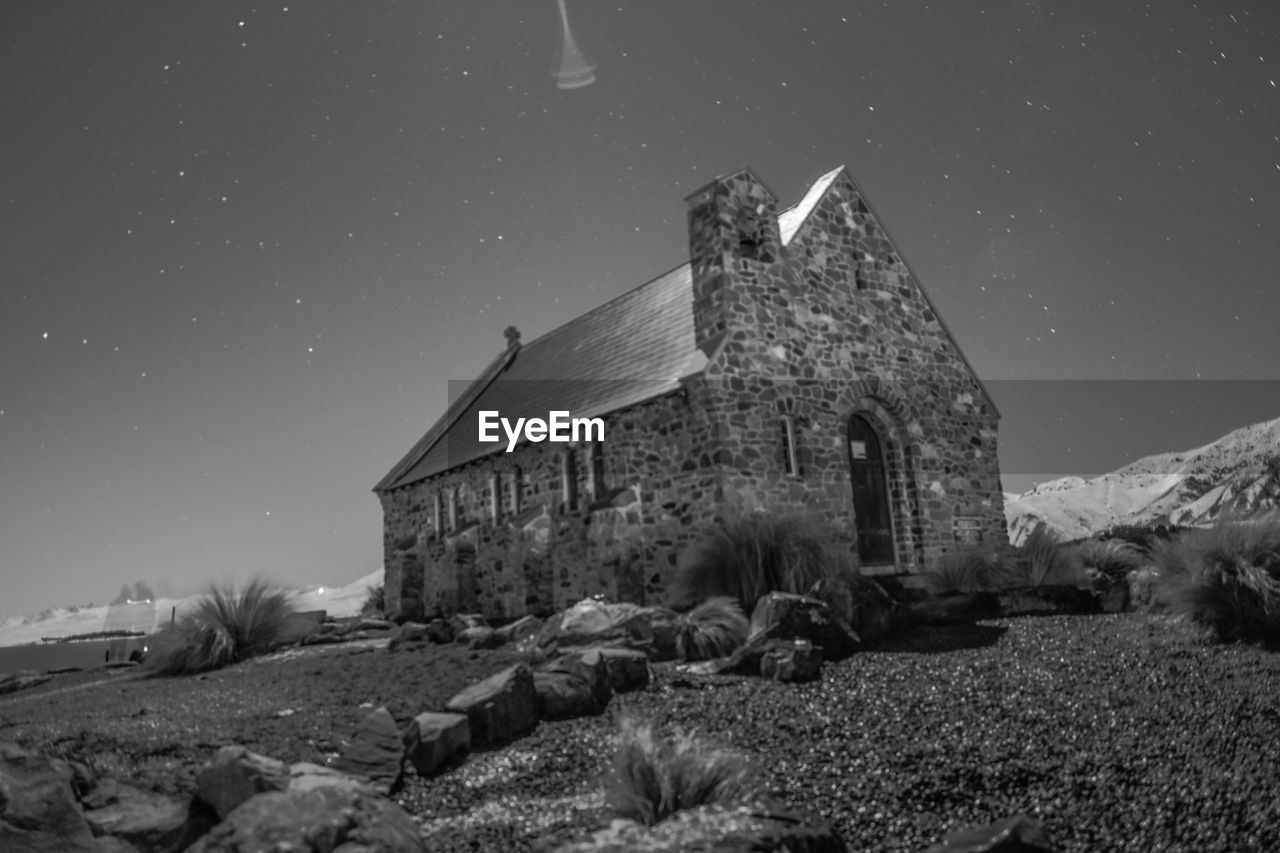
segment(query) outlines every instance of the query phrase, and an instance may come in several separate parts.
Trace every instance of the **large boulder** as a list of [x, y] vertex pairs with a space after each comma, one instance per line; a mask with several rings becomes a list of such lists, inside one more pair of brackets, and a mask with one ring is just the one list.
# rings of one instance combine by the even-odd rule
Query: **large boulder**
[[465, 644], [472, 649], [492, 649], [500, 647], [504, 642], [499, 632], [491, 627], [483, 626], [476, 626], [461, 630], [455, 636], [455, 643]]
[[424, 712], [413, 719], [405, 730], [403, 737], [406, 757], [422, 777], [432, 776], [450, 763], [466, 755], [471, 745], [469, 718], [464, 714], [431, 712]]
[[543, 623], [536, 616], [526, 615], [498, 629], [497, 633], [503, 644], [517, 642], [537, 634]]
[[411, 621], [407, 621], [392, 629], [389, 636], [388, 651], [395, 651], [399, 649], [417, 647], [429, 641], [428, 632], [428, 625]]
[[360, 721], [352, 738], [342, 743], [338, 757], [333, 763], [334, 769], [368, 780], [371, 786], [380, 793], [389, 794], [400, 781], [403, 769], [404, 750], [401, 731], [389, 711], [383, 706], [368, 714]]
[[539, 665], [538, 670], [548, 672], [565, 673], [576, 677], [584, 681], [589, 685], [595, 702], [602, 707], [606, 705], [614, 693], [607, 659], [593, 648], [586, 649], [571, 649], [559, 657]]
[[822, 650], [806, 639], [784, 640], [770, 640], [764, 649], [760, 662], [760, 675], [767, 679], [785, 682], [801, 682], [814, 680], [820, 676], [822, 663]]
[[366, 779], [356, 777], [331, 767], [307, 762], [300, 762], [289, 765], [287, 790], [295, 792], [303, 792], [325, 787], [334, 787], [346, 790], [357, 790], [372, 794], [378, 794]]
[[593, 683], [585, 677], [568, 672], [539, 670], [533, 673], [539, 716], [544, 719], [560, 719], [596, 715], [603, 711], [606, 704], [599, 699]]
[[466, 629], [483, 627], [486, 628], [490, 627], [486, 619], [480, 614], [455, 614], [447, 619], [447, 623], [455, 637]]
[[254, 753], [242, 746], [232, 745], [221, 747], [211, 760], [196, 775], [196, 796], [212, 809], [221, 820], [242, 802], [259, 793], [287, 789], [289, 782], [289, 769], [283, 762]]
[[672, 610], [660, 607], [644, 607], [628, 602], [611, 603], [589, 598], [549, 618], [537, 634], [536, 646], [550, 657], [566, 648], [609, 644], [643, 649], [657, 660], [674, 660], [678, 618]]
[[619, 693], [645, 688], [650, 682], [651, 676], [648, 656], [642, 651], [635, 649], [604, 645], [576, 649], [571, 653], [580, 657], [589, 666], [597, 666], [596, 660], [602, 661], [612, 692]]
[[828, 605], [819, 600], [791, 593], [771, 592], [758, 600], [751, 616], [751, 635], [780, 639], [805, 639], [821, 647], [826, 658], [839, 659], [848, 655], [856, 648], [860, 638], [833, 616]]
[[188, 828], [189, 804], [161, 794], [121, 784], [117, 788], [116, 802], [85, 812], [85, 819], [94, 835], [102, 836], [109, 835], [125, 840], [143, 853], [164, 853], [185, 847], [184, 843], [193, 840], [193, 832]]
[[800, 815], [780, 805], [762, 803], [737, 805], [706, 805], [680, 811], [650, 828], [630, 820], [616, 820], [590, 837], [555, 848], [555, 853], [681, 853], [690, 850], [713, 850], [725, 853], [844, 853], [848, 849], [831, 826], [819, 818]]
[[69, 765], [23, 749], [12, 743], [2, 743], [0, 747], [0, 850], [18, 853], [91, 853], [97, 849], [93, 834], [78, 807], [72, 787], [73, 773]]
[[291, 613], [284, 622], [279, 639], [283, 643], [299, 642], [308, 636], [321, 632], [327, 616], [326, 610], [313, 610]]
[[961, 830], [947, 836], [942, 842], [927, 849], [924, 853], [1054, 853], [1055, 848], [1046, 835], [1043, 824], [1025, 815], [1021, 814], [983, 826]]
[[890, 633], [900, 621], [902, 609], [882, 586], [873, 579], [854, 573], [845, 579], [851, 595], [852, 605], [849, 627], [861, 641], [868, 642]]
[[258, 795], [244, 802], [188, 850], [187, 853], [273, 853], [284, 849], [318, 853], [425, 853], [417, 828], [408, 814], [391, 800], [368, 791], [326, 786], [307, 791], [270, 792]]
[[485, 746], [510, 740], [533, 729], [537, 724], [537, 696], [532, 672], [526, 664], [516, 664], [459, 692], [446, 705], [447, 711], [466, 715], [470, 721], [471, 741], [474, 746]]

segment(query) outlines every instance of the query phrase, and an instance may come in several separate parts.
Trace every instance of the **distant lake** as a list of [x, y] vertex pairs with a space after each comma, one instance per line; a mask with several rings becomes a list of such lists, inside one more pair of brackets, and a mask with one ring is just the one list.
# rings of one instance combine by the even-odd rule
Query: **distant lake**
[[0, 677], [12, 672], [25, 670], [37, 673], [65, 667], [76, 667], [87, 668], [103, 664], [109, 651], [113, 660], [127, 660], [132, 650], [144, 646], [147, 638], [118, 638], [78, 642], [56, 643], [45, 643], [0, 647]]

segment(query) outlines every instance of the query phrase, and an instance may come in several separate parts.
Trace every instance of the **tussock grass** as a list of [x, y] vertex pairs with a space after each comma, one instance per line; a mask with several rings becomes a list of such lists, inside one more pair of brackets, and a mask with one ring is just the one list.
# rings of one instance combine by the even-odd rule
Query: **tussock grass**
[[837, 616], [848, 621], [853, 601], [845, 575], [857, 571], [853, 558], [838, 547], [833, 530], [806, 514], [774, 515], [764, 511], [727, 513], [717, 518], [700, 537], [681, 553], [671, 599], [678, 608], [719, 596], [729, 596], [739, 601], [744, 613], [751, 613], [760, 597], [774, 591], [816, 596], [827, 602]]
[[1152, 542], [1152, 560], [1160, 574], [1156, 581], [1158, 595], [1169, 602], [1173, 610], [1208, 630], [1216, 640], [1223, 642], [1246, 641], [1280, 647], [1280, 512], [1271, 512], [1253, 519], [1222, 518], [1210, 528], [1183, 531], [1171, 540]]
[[631, 717], [622, 717], [617, 738], [617, 749], [611, 770], [605, 780], [606, 798], [614, 817], [629, 819], [651, 826], [682, 810], [715, 803], [733, 803], [754, 794], [751, 770], [746, 758], [738, 753], [714, 746], [682, 731], [669, 738], [660, 738], [653, 723], [642, 723]]
[[366, 596], [361, 606], [360, 614], [364, 616], [381, 616], [385, 614], [385, 584], [380, 584], [366, 586]]
[[1000, 588], [1007, 573], [993, 551], [972, 549], [944, 555], [933, 570], [922, 573], [921, 578], [927, 590], [935, 594], [958, 593], [971, 593], [992, 591]]
[[1022, 544], [1013, 550], [1008, 560], [1003, 561], [1001, 573], [1003, 585], [1011, 587], [1062, 584], [1080, 584], [1088, 582], [1082, 559], [1078, 551], [1062, 543], [1058, 535], [1042, 522], [1035, 527]]
[[203, 672], [223, 667], [269, 651], [276, 646], [289, 618], [295, 611], [288, 595], [261, 578], [253, 578], [238, 591], [231, 585], [214, 585], [192, 610], [181, 617], [174, 628], [157, 637], [156, 648], [148, 660], [148, 666], [158, 675], [176, 675]]
[[729, 655], [745, 642], [750, 631], [750, 622], [735, 599], [728, 596], [715, 596], [701, 603], [686, 614], [678, 617], [680, 621], [676, 641], [677, 657], [687, 661], [709, 660]]
[[1086, 539], [1069, 545], [1077, 552], [1084, 566], [1096, 569], [1113, 582], [1124, 581], [1131, 572], [1143, 567], [1148, 561], [1142, 551], [1134, 544], [1123, 540], [1113, 539], [1108, 540]]

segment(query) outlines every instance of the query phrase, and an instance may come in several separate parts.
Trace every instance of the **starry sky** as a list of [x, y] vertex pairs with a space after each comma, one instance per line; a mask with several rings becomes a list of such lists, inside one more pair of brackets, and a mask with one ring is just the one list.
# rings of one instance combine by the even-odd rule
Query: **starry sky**
[[504, 346], [503, 328], [516, 323], [526, 341], [686, 260], [685, 194], [746, 163], [789, 205], [823, 172], [844, 163], [859, 182], [1001, 408], [1005, 489], [1018, 492], [1049, 476], [1104, 473], [1139, 455], [1199, 446], [1238, 426], [1280, 416], [1280, 88], [1280, 6], [1272, 0], [1014, 0], [567, 1], [576, 42], [597, 66], [590, 86], [557, 89], [562, 19], [553, 0], [502, 3], [441, 0], [120, 3], [14, 0], [0, 4], [0, 218], [0, 616], [112, 598], [126, 581], [163, 578], [181, 590], [264, 572], [285, 583], [344, 583], [380, 565], [381, 512], [371, 488], [445, 407], [449, 381], [470, 379]]

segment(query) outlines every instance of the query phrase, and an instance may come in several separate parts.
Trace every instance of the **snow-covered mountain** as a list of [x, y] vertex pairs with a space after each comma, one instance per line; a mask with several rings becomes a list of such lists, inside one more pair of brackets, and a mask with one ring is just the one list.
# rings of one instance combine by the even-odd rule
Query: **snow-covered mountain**
[[[86, 607], [62, 607], [48, 609], [37, 614], [0, 619], [0, 647], [38, 642], [45, 637], [60, 637], [111, 630], [132, 630], [148, 632], [165, 625], [175, 611], [179, 616], [202, 597], [194, 595], [182, 598], [158, 598], [152, 602], [144, 602]], [[354, 615], [359, 612], [370, 587], [383, 584], [383, 570], [380, 568], [342, 587], [324, 587], [312, 585], [292, 591], [295, 607], [300, 611], [324, 610], [331, 616], [341, 617]]]
[[1236, 430], [1203, 447], [1179, 453], [1159, 454], [1142, 458], [1115, 471], [1094, 478], [1068, 477], [1041, 484], [1022, 495], [1005, 495], [1005, 510], [1011, 542], [1018, 545], [1041, 520], [1068, 540], [1083, 537], [1117, 524], [1156, 524], [1196, 525], [1208, 523], [1223, 513], [1248, 515], [1280, 506], [1280, 418]]

